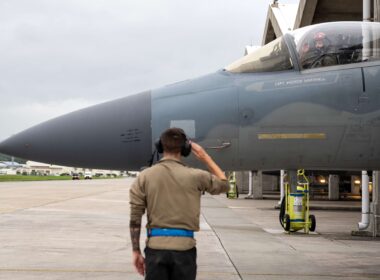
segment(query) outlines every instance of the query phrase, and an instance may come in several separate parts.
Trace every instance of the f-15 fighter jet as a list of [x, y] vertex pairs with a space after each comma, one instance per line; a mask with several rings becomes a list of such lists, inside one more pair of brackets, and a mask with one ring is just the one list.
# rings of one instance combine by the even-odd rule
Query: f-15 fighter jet
[[190, 138], [204, 146], [225, 170], [269, 170], [305, 168], [309, 169], [380, 170], [380, 23], [336, 22], [310, 26], [288, 33], [214, 73], [195, 79], [177, 83], [80, 110], [48, 121], [19, 133], [0, 143], [0, 152], [27, 159], [63, 165], [126, 170], [137, 170], [147, 165], [154, 150], [154, 142], [167, 127], [182, 127]]

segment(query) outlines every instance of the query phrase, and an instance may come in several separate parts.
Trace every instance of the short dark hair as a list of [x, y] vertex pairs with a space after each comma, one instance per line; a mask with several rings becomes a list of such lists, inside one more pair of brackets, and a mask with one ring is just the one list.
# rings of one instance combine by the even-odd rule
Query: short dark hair
[[185, 132], [182, 129], [178, 128], [170, 128], [168, 129], [162, 133], [160, 138], [162, 145], [164, 151], [170, 153], [181, 153], [182, 147], [184, 146], [187, 139]]

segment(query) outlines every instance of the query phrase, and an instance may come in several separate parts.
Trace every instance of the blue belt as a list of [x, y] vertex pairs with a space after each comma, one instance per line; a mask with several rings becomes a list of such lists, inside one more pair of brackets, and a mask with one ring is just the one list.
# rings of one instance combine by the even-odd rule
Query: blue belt
[[185, 237], [188, 237], [193, 238], [194, 236], [194, 232], [190, 230], [181, 229], [165, 228], [153, 228], [147, 230], [148, 237], [165, 236]]

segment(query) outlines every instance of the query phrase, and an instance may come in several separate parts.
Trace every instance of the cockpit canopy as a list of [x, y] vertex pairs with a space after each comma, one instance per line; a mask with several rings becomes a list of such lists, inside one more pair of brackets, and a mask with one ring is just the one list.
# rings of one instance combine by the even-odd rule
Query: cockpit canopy
[[225, 70], [235, 73], [247, 73], [268, 72], [288, 70], [293, 69], [293, 66], [288, 47], [284, 39], [284, 37], [280, 37], [247, 55], [243, 57], [226, 67]]
[[[364, 22], [334, 22], [308, 26], [288, 33], [236, 61], [224, 69], [233, 73], [246, 73], [271, 72], [289, 70], [293, 69], [293, 65], [298, 64], [301, 70], [323, 67], [374, 61], [380, 60], [380, 23]], [[289, 47], [295, 50], [296, 57], [290, 55]]]

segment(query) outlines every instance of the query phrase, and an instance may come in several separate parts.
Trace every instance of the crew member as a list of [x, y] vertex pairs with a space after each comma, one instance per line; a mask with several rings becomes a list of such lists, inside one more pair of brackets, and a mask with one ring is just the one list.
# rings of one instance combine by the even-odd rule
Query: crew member
[[308, 42], [304, 42], [302, 46], [301, 53], [301, 64], [303, 69], [314, 68], [325, 66], [337, 65], [336, 53], [333, 51], [332, 46], [328, 44], [328, 40], [324, 32], [318, 32], [314, 34], [312, 45]]
[[[163, 132], [157, 145], [158, 149], [163, 149], [163, 157], [157, 164], [143, 171], [134, 182], [130, 190], [130, 203], [131, 207], [130, 218], [130, 230], [133, 253], [133, 263], [138, 273], [144, 275], [147, 280], [153, 280], [179, 279], [184, 280], [196, 278], [196, 241], [193, 235], [195, 231], [199, 231], [200, 201], [202, 192], [206, 191], [212, 194], [219, 194], [227, 191], [228, 183], [225, 174], [201, 146], [188, 140], [183, 130], [178, 128], [171, 128]], [[139, 241], [140, 237], [141, 220], [146, 208], [147, 212], [147, 230], [148, 236], [146, 241], [145, 260], [141, 253]], [[198, 160], [205, 164], [209, 172], [189, 167], [181, 162], [181, 157], [190, 154], [190, 149]]]

